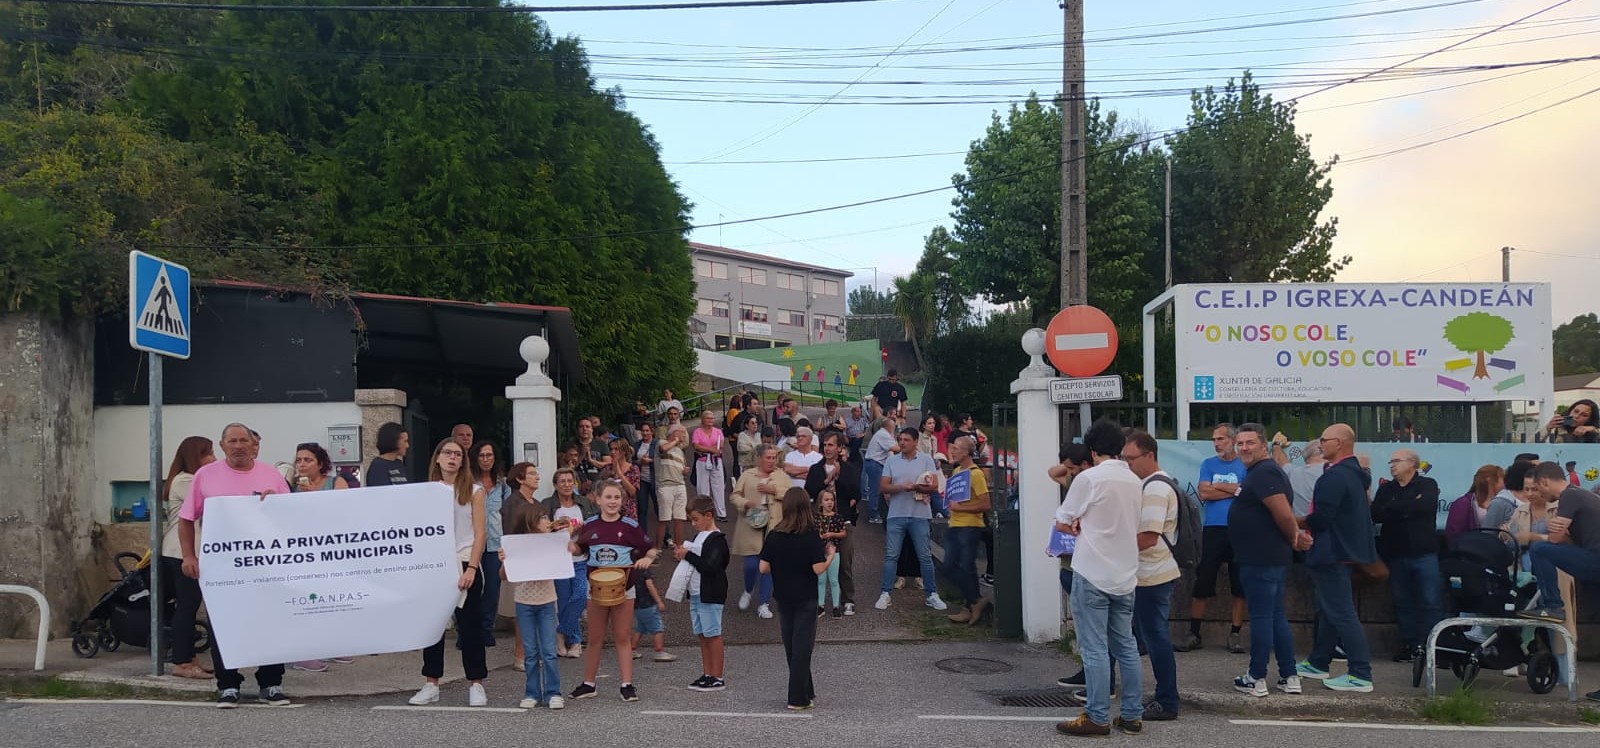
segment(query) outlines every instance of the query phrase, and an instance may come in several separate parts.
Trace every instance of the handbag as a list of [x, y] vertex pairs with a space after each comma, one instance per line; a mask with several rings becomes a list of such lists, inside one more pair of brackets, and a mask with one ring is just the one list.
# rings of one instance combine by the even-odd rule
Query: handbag
[[1374, 562], [1353, 564], [1352, 575], [1357, 581], [1374, 584], [1380, 584], [1385, 582], [1389, 579], [1390, 573], [1388, 568], [1382, 558], [1375, 558]]
[[744, 518], [746, 524], [754, 529], [761, 530], [766, 529], [770, 519], [770, 513], [767, 505], [760, 505], [746, 511]]

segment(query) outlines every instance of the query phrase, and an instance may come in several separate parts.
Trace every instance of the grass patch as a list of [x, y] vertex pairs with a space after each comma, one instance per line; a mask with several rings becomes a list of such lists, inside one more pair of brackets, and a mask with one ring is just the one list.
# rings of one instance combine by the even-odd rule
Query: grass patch
[[1476, 726], [1490, 725], [1496, 721], [1494, 705], [1487, 697], [1473, 689], [1458, 688], [1449, 695], [1432, 699], [1424, 703], [1419, 710], [1420, 717], [1428, 720], [1445, 724]]
[[89, 682], [65, 680], [55, 676], [47, 677], [27, 675], [0, 676], [0, 696], [23, 698], [83, 699], [87, 698], [110, 699], [157, 698], [167, 700], [207, 700], [211, 695], [185, 692], [176, 692], [136, 687], [122, 684]]
[[1582, 707], [1579, 713], [1579, 720], [1584, 723], [1592, 725], [1600, 725], [1600, 710], [1588, 707]]
[[994, 636], [993, 627], [986, 622], [973, 627], [963, 623], [955, 623], [948, 620], [946, 613], [926, 613], [917, 616], [917, 623], [923, 637], [930, 639], [952, 641], [966, 641], [987, 640]]
[[1056, 648], [1062, 653], [1076, 658], [1077, 654], [1076, 649], [1076, 634], [1075, 629], [1069, 629], [1061, 638], [1055, 641]]

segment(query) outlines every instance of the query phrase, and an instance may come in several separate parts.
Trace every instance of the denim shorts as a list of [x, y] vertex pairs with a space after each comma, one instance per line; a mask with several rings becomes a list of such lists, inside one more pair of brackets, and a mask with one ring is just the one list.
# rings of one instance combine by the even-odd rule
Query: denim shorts
[[652, 635], [664, 632], [664, 625], [660, 613], [659, 607], [654, 606], [646, 608], [634, 608], [634, 629], [637, 634]]
[[709, 638], [721, 637], [722, 633], [722, 620], [724, 605], [702, 603], [698, 596], [690, 596], [690, 610], [693, 634]]

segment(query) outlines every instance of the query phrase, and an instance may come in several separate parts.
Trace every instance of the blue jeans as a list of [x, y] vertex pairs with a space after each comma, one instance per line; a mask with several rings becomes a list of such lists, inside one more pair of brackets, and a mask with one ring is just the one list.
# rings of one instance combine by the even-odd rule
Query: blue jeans
[[1179, 711], [1176, 662], [1170, 634], [1169, 619], [1170, 597], [1178, 579], [1166, 583], [1136, 588], [1134, 596], [1134, 613], [1135, 629], [1148, 654], [1155, 682], [1154, 701], [1174, 715]]
[[1558, 583], [1558, 571], [1565, 571], [1572, 576], [1577, 584], [1600, 582], [1600, 555], [1575, 545], [1542, 542], [1531, 545], [1528, 554], [1540, 593], [1540, 607], [1564, 609]]
[[550, 697], [561, 696], [556, 650], [557, 604], [531, 605], [519, 603], [515, 605], [521, 641], [525, 652], [524, 661], [526, 676], [524, 698], [549, 703]]
[[482, 554], [480, 572], [484, 580], [484, 589], [482, 605], [483, 635], [485, 646], [494, 646], [494, 628], [498, 612], [501, 583], [500, 569], [502, 565], [496, 552], [486, 551]]
[[1325, 671], [1329, 669], [1335, 647], [1342, 645], [1347, 656], [1349, 676], [1372, 681], [1370, 649], [1354, 604], [1350, 566], [1336, 563], [1309, 565], [1305, 567], [1311, 576], [1317, 615], [1313, 649], [1307, 659], [1312, 666]]
[[1248, 676], [1258, 680], [1266, 677], [1269, 658], [1276, 655], [1279, 678], [1296, 675], [1296, 662], [1292, 632], [1288, 623], [1284, 604], [1285, 584], [1288, 567], [1284, 565], [1259, 565], [1239, 564], [1240, 578], [1246, 600], [1250, 626], [1250, 656]]
[[1390, 579], [1402, 648], [1421, 647], [1432, 628], [1443, 617], [1442, 584], [1437, 555], [1428, 554], [1415, 557], [1385, 559], [1390, 571]]
[[581, 618], [586, 609], [588, 599], [587, 560], [573, 561], [574, 571], [574, 578], [565, 580], [555, 580], [557, 596], [558, 622], [557, 630], [564, 638], [567, 646], [583, 643], [583, 636]]
[[1140, 720], [1143, 716], [1142, 668], [1133, 631], [1135, 594], [1111, 595], [1099, 590], [1079, 574], [1075, 574], [1070, 602], [1084, 671], [1087, 694], [1086, 712], [1091, 720], [1102, 725], [1109, 724], [1111, 663], [1114, 657], [1123, 673], [1120, 714], [1124, 720]]
[[758, 603], [764, 605], [770, 602], [773, 591], [773, 579], [771, 574], [760, 574], [759, 569], [760, 556], [756, 555], [744, 556], [744, 591], [748, 593], [757, 592], [757, 581], [759, 581]]
[[878, 521], [882, 515], [879, 505], [880, 491], [880, 485], [884, 467], [883, 463], [868, 459], [863, 459], [862, 486], [861, 484], [862, 500], [868, 505], [868, 515], [871, 521]]
[[931, 551], [930, 530], [930, 520], [910, 517], [898, 517], [886, 519], [886, 552], [882, 575], [881, 593], [891, 592], [897, 573], [897, 567], [905, 540], [908, 536], [919, 561], [925, 595], [931, 595], [937, 592], [934, 564]]
[[948, 527], [945, 533], [943, 543], [945, 551], [944, 566], [948, 574], [954, 579], [965, 602], [969, 606], [976, 604], [980, 596], [978, 579], [976, 571], [976, 559], [984, 528], [976, 527]]

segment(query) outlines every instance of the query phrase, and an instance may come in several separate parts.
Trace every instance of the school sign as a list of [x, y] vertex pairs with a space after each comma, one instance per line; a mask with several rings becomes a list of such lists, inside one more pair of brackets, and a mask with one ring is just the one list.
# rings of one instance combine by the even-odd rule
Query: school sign
[[1180, 286], [1174, 289], [1179, 398], [1189, 402], [1475, 402], [1548, 399], [1552, 385], [1550, 287], [1544, 283], [1442, 284], [1339, 284], [1216, 284]]

